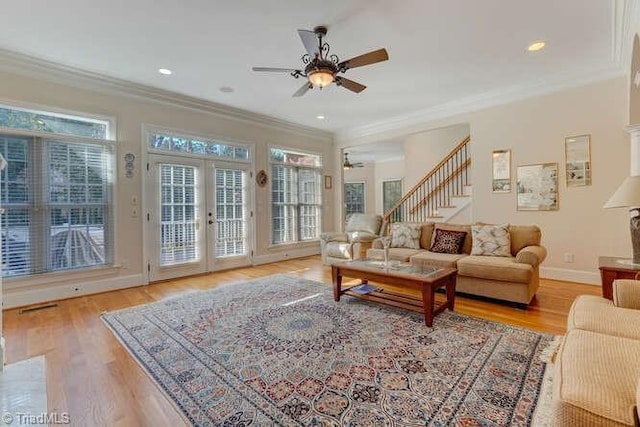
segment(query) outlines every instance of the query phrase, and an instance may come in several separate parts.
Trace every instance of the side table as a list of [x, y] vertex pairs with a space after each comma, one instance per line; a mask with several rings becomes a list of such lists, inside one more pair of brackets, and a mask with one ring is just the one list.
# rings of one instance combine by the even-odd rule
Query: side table
[[630, 259], [615, 257], [609, 257], [601, 256], [599, 259], [599, 267], [601, 274], [602, 296], [613, 301], [613, 281], [617, 279], [636, 279], [636, 274], [640, 272], [640, 264], [633, 264]]

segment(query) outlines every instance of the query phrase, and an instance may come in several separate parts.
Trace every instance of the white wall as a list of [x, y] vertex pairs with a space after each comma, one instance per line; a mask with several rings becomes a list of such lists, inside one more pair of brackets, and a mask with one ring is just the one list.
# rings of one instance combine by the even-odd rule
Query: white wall
[[[255, 170], [268, 169], [267, 150], [269, 144], [310, 150], [321, 154], [325, 163], [324, 175], [330, 175], [334, 168], [332, 141], [330, 134], [272, 124], [264, 124], [209, 112], [196, 108], [187, 108], [143, 98], [78, 88], [67, 85], [0, 71], [0, 102], [36, 105], [45, 110], [64, 110], [115, 117], [117, 121], [117, 163], [118, 170], [116, 196], [116, 262], [122, 266], [115, 269], [85, 273], [51, 274], [28, 280], [5, 279], [5, 307], [28, 304], [40, 301], [146, 283], [143, 232], [143, 214], [134, 219], [130, 213], [132, 195], [144, 201], [144, 192], [142, 186], [143, 157], [142, 124], [149, 124], [256, 144]], [[269, 185], [263, 188], [256, 187], [256, 262], [274, 261], [298, 254], [319, 253], [319, 243], [270, 247], [270, 230]], [[323, 229], [333, 229], [334, 193], [338, 183], [334, 182], [333, 190], [324, 190]], [[125, 178], [122, 166], [124, 153], [133, 153], [136, 157], [136, 172], [133, 179]], [[81, 288], [78, 293], [71, 289], [77, 286]]]
[[[629, 173], [629, 137], [625, 129], [629, 115], [627, 78], [623, 77], [574, 88], [539, 97], [452, 117], [447, 119], [345, 141], [336, 144], [336, 151], [342, 146], [350, 146], [407, 135], [461, 123], [469, 123], [471, 138], [473, 200], [472, 215], [474, 221], [522, 224], [539, 224], [543, 233], [543, 243], [550, 252], [541, 272], [546, 277], [554, 277], [599, 284], [598, 256], [630, 256], [631, 252], [627, 212], [623, 209], [604, 210], [602, 206]], [[567, 135], [591, 134], [593, 173], [593, 186], [568, 188], [561, 178], [559, 184], [560, 210], [551, 212], [526, 212], [516, 211], [516, 193], [494, 194], [491, 189], [491, 153], [493, 149], [512, 148], [513, 179], [516, 165], [549, 162], [558, 162], [560, 178], [564, 176], [564, 139]], [[567, 251], [575, 254], [575, 263], [564, 263], [563, 256]], [[411, 172], [417, 174], [426, 172], [422, 170]]]
[[404, 147], [406, 171], [406, 190], [410, 189], [423, 178], [426, 173], [430, 171], [459, 143], [470, 134], [470, 129], [468, 124], [458, 124], [456, 125], [420, 132], [407, 136], [404, 142]]

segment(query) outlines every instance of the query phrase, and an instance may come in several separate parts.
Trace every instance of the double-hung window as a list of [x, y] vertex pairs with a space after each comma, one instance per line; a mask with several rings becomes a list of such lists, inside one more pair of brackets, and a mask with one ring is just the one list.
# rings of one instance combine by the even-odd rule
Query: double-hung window
[[277, 244], [314, 240], [319, 237], [321, 225], [321, 156], [314, 154], [273, 148], [270, 149], [272, 202], [272, 243]]
[[0, 194], [3, 211], [1, 216], [3, 261], [2, 270], [4, 277], [35, 275], [40, 273], [113, 264], [113, 204], [112, 200], [113, 170], [113, 143], [106, 140], [109, 130], [109, 121], [89, 119], [0, 106], [0, 152], [8, 164], [2, 172]]
[[354, 213], [365, 213], [365, 182], [348, 182], [344, 184], [345, 210], [345, 215], [348, 216]]

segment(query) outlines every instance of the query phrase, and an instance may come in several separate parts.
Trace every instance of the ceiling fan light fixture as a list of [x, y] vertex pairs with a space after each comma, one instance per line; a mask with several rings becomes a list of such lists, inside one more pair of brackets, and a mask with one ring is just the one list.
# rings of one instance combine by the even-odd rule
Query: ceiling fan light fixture
[[308, 77], [310, 83], [315, 87], [322, 88], [331, 84], [334, 80], [334, 74], [333, 70], [326, 68], [319, 68], [309, 72]]

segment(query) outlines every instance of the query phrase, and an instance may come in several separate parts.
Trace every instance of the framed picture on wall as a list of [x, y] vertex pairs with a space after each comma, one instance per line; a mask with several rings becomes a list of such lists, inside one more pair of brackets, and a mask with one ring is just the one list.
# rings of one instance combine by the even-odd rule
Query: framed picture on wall
[[558, 180], [558, 163], [541, 163], [543, 164], [523, 165], [517, 167], [517, 210], [522, 211], [550, 211], [559, 209]]
[[580, 135], [565, 138], [566, 182], [568, 187], [572, 187], [587, 186], [591, 185], [591, 171], [590, 144], [590, 135]]
[[492, 191], [495, 193], [511, 193], [511, 150], [504, 149], [502, 150], [494, 150], [492, 153], [492, 169], [493, 173], [492, 182]]

